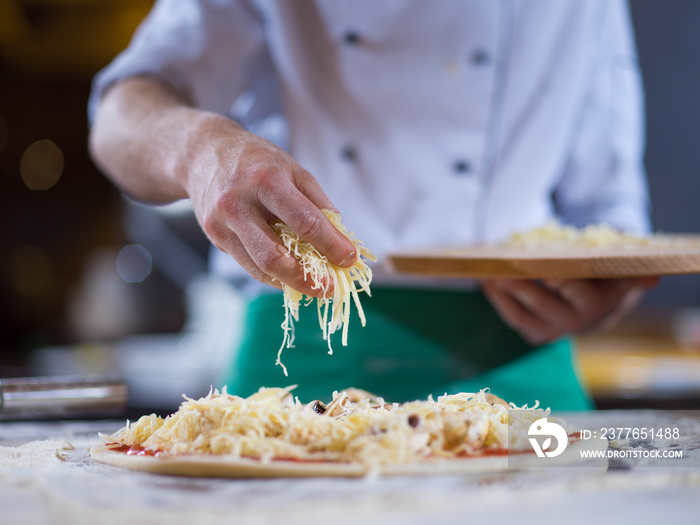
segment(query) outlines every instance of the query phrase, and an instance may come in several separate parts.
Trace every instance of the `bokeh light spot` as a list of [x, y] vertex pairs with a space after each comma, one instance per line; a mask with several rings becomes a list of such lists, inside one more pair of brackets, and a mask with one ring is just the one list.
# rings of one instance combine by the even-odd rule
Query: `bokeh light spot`
[[119, 252], [116, 259], [117, 271], [120, 276], [125, 282], [132, 283], [139, 283], [146, 279], [152, 271], [152, 256], [148, 250], [139, 244], [131, 244], [123, 247]]
[[62, 175], [64, 166], [64, 159], [62, 151], [50, 140], [45, 139], [34, 142], [24, 152], [20, 161], [20, 175], [25, 185], [32, 190], [47, 190], [56, 184]]

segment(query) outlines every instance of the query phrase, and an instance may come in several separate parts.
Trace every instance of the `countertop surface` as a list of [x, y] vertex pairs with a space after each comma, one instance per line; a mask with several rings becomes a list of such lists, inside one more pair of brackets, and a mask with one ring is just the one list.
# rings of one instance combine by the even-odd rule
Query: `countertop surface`
[[95, 462], [89, 455], [89, 447], [98, 442], [97, 432], [114, 433], [124, 421], [0, 422], [0, 524], [145, 524], [298, 523], [311, 524], [374, 523], [390, 524], [421, 523], [500, 523], [539, 524], [556, 521], [566, 523], [604, 523], [623, 518], [625, 523], [687, 523], [697, 521], [697, 498], [700, 493], [700, 417], [697, 412], [627, 411], [603, 411], [563, 415], [567, 421], [581, 428], [626, 427], [680, 428], [678, 439], [613, 439], [608, 450], [628, 451], [683, 450], [682, 459], [637, 462], [622, 458], [610, 459], [607, 468], [569, 467], [519, 469], [509, 468], [502, 472], [352, 479], [262, 479], [242, 480], [172, 477], [128, 471]]

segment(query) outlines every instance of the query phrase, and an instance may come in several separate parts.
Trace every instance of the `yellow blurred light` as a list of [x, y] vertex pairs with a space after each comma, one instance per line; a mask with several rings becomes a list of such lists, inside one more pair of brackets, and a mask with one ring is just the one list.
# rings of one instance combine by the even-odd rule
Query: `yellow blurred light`
[[20, 163], [20, 174], [23, 181], [28, 188], [32, 190], [47, 190], [56, 184], [62, 175], [64, 166], [64, 159], [62, 151], [50, 140], [44, 139], [35, 142], [28, 147], [23, 154]]
[[15, 290], [19, 295], [26, 296], [38, 296], [45, 292], [51, 285], [51, 264], [47, 253], [41, 248], [35, 245], [27, 245], [18, 247], [10, 254], [9, 263], [10, 279]]
[[646, 357], [636, 356], [628, 356], [621, 360], [621, 365], [618, 371], [618, 375], [620, 386], [624, 389], [632, 390], [645, 389], [649, 387], [651, 383], [653, 374], [653, 361]]

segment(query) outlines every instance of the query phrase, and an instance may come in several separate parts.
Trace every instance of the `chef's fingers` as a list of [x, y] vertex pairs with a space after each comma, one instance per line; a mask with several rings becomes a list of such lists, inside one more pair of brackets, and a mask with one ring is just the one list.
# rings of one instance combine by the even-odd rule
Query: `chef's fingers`
[[266, 274], [275, 280], [283, 282], [295, 290], [307, 295], [321, 297], [332, 292], [333, 282], [315, 283], [312, 279], [305, 276], [300, 261], [295, 258], [283, 244], [279, 236], [270, 226], [267, 222], [262, 221], [245, 236], [241, 236], [241, 242], [257, 266]]
[[290, 182], [282, 188], [276, 187], [261, 193], [260, 198], [262, 204], [273, 214], [285, 223], [305, 241], [310, 243], [333, 263], [342, 267], [350, 267], [355, 263], [357, 256], [356, 249], [348, 239], [335, 227], [321, 210], [322, 207], [334, 209], [332, 204], [322, 191], [311, 175], [298, 168], [300, 172], [294, 175], [295, 185]]
[[481, 285], [483, 291], [506, 325], [520, 333], [527, 342], [534, 345], [545, 343], [561, 335], [554, 330], [551, 323], [533, 312], [508, 291], [503, 290], [503, 283], [496, 281], [483, 281]]
[[497, 280], [493, 283], [500, 291], [511, 296], [533, 315], [545, 321], [550, 327], [552, 336], [575, 331], [580, 325], [580, 315], [567, 300], [543, 286], [540, 282], [531, 280], [514, 279], [512, 280]]
[[620, 299], [618, 303], [608, 312], [598, 320], [594, 324], [591, 328], [595, 327], [596, 329], [603, 330], [609, 329], [616, 325], [622, 318], [626, 314], [636, 306], [643, 296], [645, 292], [645, 288], [640, 286], [636, 286], [627, 291]]
[[305, 170], [299, 167], [292, 172], [292, 179], [295, 186], [315, 205], [321, 209], [327, 209], [337, 211], [334, 205], [322, 189], [315, 177]]
[[233, 257], [241, 267], [257, 280], [261, 282], [280, 289], [282, 288], [282, 282], [275, 279], [267, 274], [255, 263], [238, 237], [229, 227], [220, 222], [215, 224], [211, 221], [207, 232], [208, 236], [215, 247]]
[[255, 278], [264, 283], [280, 288], [282, 283], [286, 284], [295, 290], [310, 296], [323, 296], [323, 290], [319, 288], [314, 289], [310, 279], [305, 279], [302, 267], [297, 259], [291, 256], [279, 237], [270, 226], [261, 212], [256, 214], [246, 214], [247, 220], [238, 222], [235, 227], [236, 233], [229, 230], [224, 234], [218, 236], [219, 240], [217, 246], [233, 256], [239, 264]]
[[[296, 185], [307, 198], [320, 209], [327, 209], [339, 213], [339, 212], [322, 189], [316, 178], [312, 176], [309, 172], [300, 168], [294, 172], [294, 181]], [[352, 247], [351, 251], [344, 260], [336, 264], [342, 267], [350, 267], [355, 264], [359, 256], [358, 252], [343, 234], [335, 239], [342, 243], [341, 249], [344, 250], [350, 244]], [[332, 258], [331, 262], [336, 262]]]
[[581, 315], [592, 319], [602, 316], [616, 304], [622, 296], [629, 289], [626, 284], [611, 281], [579, 280], [566, 280], [546, 281], [546, 286], [557, 293], [562, 299], [566, 301]]
[[526, 340], [532, 344], [539, 344], [553, 340], [565, 334], [595, 327], [604, 329], [612, 326], [639, 301], [645, 289], [653, 286], [658, 282], [658, 278], [642, 278], [644, 279], [582, 280], [571, 280], [549, 281], [543, 285], [537, 281], [515, 280], [482, 281], [482, 287], [487, 296], [507, 324], [521, 333]]
[[282, 282], [272, 277], [264, 272], [257, 266], [244, 247], [241, 242], [237, 242], [226, 251], [237, 261], [239, 265], [253, 277], [263, 283], [282, 290]]
[[[595, 328], [604, 330], [613, 327], [621, 318], [635, 307], [648, 289], [652, 288], [658, 284], [659, 280], [658, 276], [626, 279], [613, 279], [607, 287], [612, 288], [611, 295], [612, 303], [608, 311], [594, 324]], [[600, 286], [605, 286], [608, 281], [598, 281]]]
[[565, 300], [571, 304], [580, 314], [587, 318], [594, 319], [603, 316], [617, 306], [624, 296], [634, 289], [645, 289], [655, 285], [659, 279], [655, 277], [650, 278], [626, 279], [551, 280], [545, 282], [546, 286], [555, 291]]
[[636, 281], [637, 285], [641, 287], [642, 289], [647, 290], [651, 289], [655, 287], [659, 284], [660, 280], [660, 276], [648, 276], [646, 277], [642, 277], [633, 279]]
[[557, 280], [547, 281], [546, 285], [571, 304], [581, 316], [583, 321], [582, 328], [588, 328], [595, 325], [599, 328], [605, 328], [613, 325], [638, 302], [645, 290], [656, 285], [659, 281], [659, 277], [643, 277], [645, 278], [623, 279], [569, 280]]

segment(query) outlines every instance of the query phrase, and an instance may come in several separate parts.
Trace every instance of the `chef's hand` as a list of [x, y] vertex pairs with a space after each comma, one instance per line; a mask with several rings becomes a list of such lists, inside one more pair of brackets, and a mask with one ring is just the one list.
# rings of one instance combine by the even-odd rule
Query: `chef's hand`
[[271, 221], [282, 220], [303, 239], [312, 244], [333, 263], [345, 267], [353, 265], [357, 256], [354, 246], [330, 222], [321, 209], [335, 209], [315, 179], [285, 152], [271, 143], [243, 129], [230, 119], [192, 107], [182, 94], [151, 77], [134, 77], [115, 83], [103, 97], [90, 136], [90, 150], [94, 159], [120, 188], [135, 199], [152, 203], [164, 203], [190, 197], [197, 218], [206, 235], [218, 247], [232, 256], [256, 279], [279, 288], [284, 283], [305, 294], [316, 296], [322, 295], [322, 289], [314, 290], [295, 258], [289, 256], [279, 237], [270, 226]]
[[611, 327], [636, 305], [646, 290], [656, 285], [659, 277], [631, 279], [563, 280], [535, 281], [531, 280], [486, 280], [481, 283], [483, 291], [506, 324], [521, 334], [528, 343], [538, 345], [553, 341], [564, 335], [594, 329], [605, 329]]
[[268, 141], [241, 129], [232, 129], [229, 119], [222, 119], [219, 125], [207, 130], [202, 138], [203, 150], [194, 160], [186, 185], [196, 217], [212, 243], [235, 258], [242, 267], [258, 280], [279, 288], [282, 282], [301, 292], [313, 296], [322, 296], [322, 289], [313, 289], [310, 280], [305, 280], [300, 264], [291, 256], [269, 224], [279, 218], [303, 239], [313, 245], [332, 262], [343, 267], [351, 266], [356, 260], [355, 248], [330, 222], [321, 209], [335, 209], [315, 179], [297, 164], [291, 156]]

